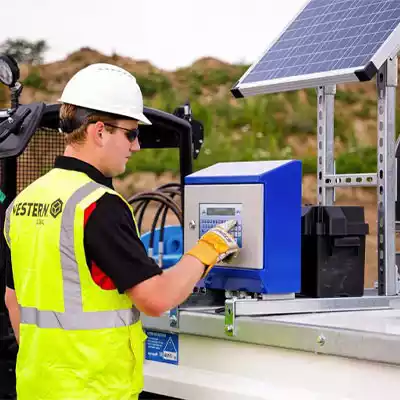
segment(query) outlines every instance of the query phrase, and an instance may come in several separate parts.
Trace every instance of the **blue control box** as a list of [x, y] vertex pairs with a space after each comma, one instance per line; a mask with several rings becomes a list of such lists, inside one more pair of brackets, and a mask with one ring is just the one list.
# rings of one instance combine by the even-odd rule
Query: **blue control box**
[[185, 210], [184, 233], [185, 251], [195, 244], [199, 237], [215, 225], [229, 219], [236, 219], [237, 225], [233, 234], [242, 249], [235, 263], [215, 266], [200, 285], [210, 289], [215, 289], [266, 294], [300, 293], [301, 275], [301, 218], [302, 196], [302, 168], [301, 161], [295, 160], [278, 161], [241, 162], [219, 163], [189, 175], [185, 179]]

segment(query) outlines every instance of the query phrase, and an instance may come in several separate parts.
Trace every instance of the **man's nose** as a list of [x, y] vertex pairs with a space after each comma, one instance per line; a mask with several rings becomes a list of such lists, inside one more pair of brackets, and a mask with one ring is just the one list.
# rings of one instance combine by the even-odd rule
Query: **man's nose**
[[140, 144], [138, 138], [136, 138], [132, 143], [130, 147], [130, 151], [133, 152], [141, 151], [140, 150]]

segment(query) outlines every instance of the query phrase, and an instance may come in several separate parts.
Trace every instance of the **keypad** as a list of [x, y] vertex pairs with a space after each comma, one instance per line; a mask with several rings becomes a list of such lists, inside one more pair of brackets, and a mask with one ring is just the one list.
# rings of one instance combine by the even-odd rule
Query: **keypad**
[[[200, 221], [200, 236], [201, 236], [209, 230], [217, 225], [226, 221], [228, 219], [210, 218], [202, 218]], [[230, 233], [235, 239], [240, 247], [242, 247], [242, 227], [241, 220], [237, 220], [237, 224], [234, 229], [230, 231]]]

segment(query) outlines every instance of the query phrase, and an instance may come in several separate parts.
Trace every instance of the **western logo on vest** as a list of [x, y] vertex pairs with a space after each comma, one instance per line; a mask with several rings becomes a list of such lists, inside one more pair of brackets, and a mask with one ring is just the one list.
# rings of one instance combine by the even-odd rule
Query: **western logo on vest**
[[23, 202], [14, 204], [13, 209], [13, 215], [18, 216], [38, 217], [42, 218], [47, 217], [50, 215], [55, 218], [62, 212], [63, 204], [62, 199], [58, 199], [51, 203], [52, 204], [47, 203], [31, 202]]

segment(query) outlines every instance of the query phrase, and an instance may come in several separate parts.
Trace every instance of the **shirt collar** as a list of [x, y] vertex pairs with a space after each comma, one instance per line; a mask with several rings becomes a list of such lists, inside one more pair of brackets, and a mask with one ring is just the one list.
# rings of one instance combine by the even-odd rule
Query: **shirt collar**
[[113, 189], [112, 178], [107, 177], [96, 168], [90, 164], [73, 157], [61, 156], [56, 157], [54, 167], [57, 168], [85, 173], [89, 178], [98, 183], [106, 186]]

